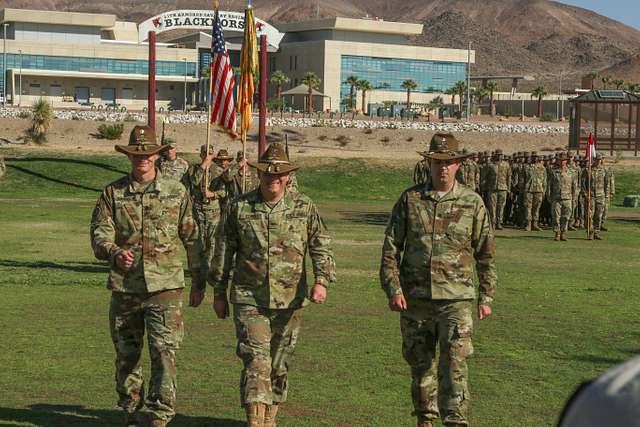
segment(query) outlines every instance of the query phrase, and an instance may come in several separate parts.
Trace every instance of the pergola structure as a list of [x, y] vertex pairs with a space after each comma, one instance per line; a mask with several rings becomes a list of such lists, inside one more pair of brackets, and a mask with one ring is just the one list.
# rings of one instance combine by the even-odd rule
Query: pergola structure
[[633, 151], [636, 157], [640, 149], [640, 96], [623, 90], [592, 90], [569, 101], [571, 106], [569, 148], [577, 150], [585, 148], [590, 134], [595, 136], [598, 151], [608, 151], [611, 156], [617, 151]]

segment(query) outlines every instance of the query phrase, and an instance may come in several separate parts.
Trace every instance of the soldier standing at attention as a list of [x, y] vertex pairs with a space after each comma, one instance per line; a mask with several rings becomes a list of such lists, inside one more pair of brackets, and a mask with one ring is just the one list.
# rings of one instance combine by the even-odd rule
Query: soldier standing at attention
[[[192, 199], [194, 216], [198, 224], [200, 245], [204, 250], [207, 262], [203, 265], [203, 275], [206, 277], [209, 264], [213, 254], [213, 247], [216, 228], [220, 220], [220, 200], [226, 198], [226, 187], [222, 185], [216, 180], [224, 171], [213, 162], [214, 156], [210, 151], [207, 156], [207, 146], [202, 144], [200, 151], [201, 163], [197, 164], [191, 165], [183, 178], [183, 183], [190, 193]], [[207, 168], [208, 170], [208, 178], [206, 183], [204, 182]]]
[[511, 188], [511, 168], [509, 164], [503, 160], [503, 153], [501, 149], [495, 150], [494, 162], [490, 163], [488, 170], [489, 176], [493, 177], [490, 183], [488, 183], [489, 196], [491, 207], [488, 209], [492, 223], [500, 231], [503, 227], [504, 212], [508, 193]]
[[250, 169], [242, 151], [238, 151], [236, 157], [237, 170], [233, 175], [231, 184], [229, 188], [229, 201], [242, 194], [242, 186], [243, 178], [246, 174], [246, 192], [252, 191], [259, 186], [259, 181], [257, 175]]
[[[298, 168], [290, 162], [282, 144], [274, 143], [261, 156], [258, 163], [249, 165], [258, 169], [261, 187], [235, 198], [226, 209], [215, 247], [215, 254], [208, 278], [214, 289], [214, 309], [218, 318], [224, 319], [228, 313], [227, 290], [229, 279], [233, 278], [230, 293], [237, 338], [237, 354], [245, 366], [241, 374], [240, 401], [246, 412], [249, 427], [274, 427], [278, 405], [286, 401], [288, 384], [288, 369], [289, 357], [294, 351], [301, 323], [302, 309], [309, 301], [319, 304], [325, 302], [328, 285], [335, 281], [335, 265], [328, 236], [315, 204], [306, 196], [299, 192], [291, 193], [286, 189], [289, 174]], [[313, 266], [314, 284], [309, 291], [306, 278], [305, 259], [308, 252]]]
[[[482, 199], [470, 189], [457, 183], [454, 177], [464, 155], [460, 154], [458, 141], [450, 134], [436, 134], [432, 140], [428, 156], [431, 164], [431, 179], [426, 183], [406, 190], [394, 206], [385, 234], [380, 271], [381, 284], [389, 300], [389, 308], [400, 313], [400, 321], [403, 343], [403, 355], [411, 370], [412, 381], [411, 392], [418, 427], [432, 427], [439, 416], [446, 427], [467, 426], [469, 400], [467, 358], [472, 354], [473, 302], [476, 297], [474, 281], [476, 271], [479, 281], [478, 314], [480, 321], [489, 317], [497, 282], [492, 229]], [[435, 364], [438, 343], [440, 347], [439, 366]]]
[[528, 231], [540, 231], [538, 222], [540, 210], [544, 196], [546, 192], [547, 182], [547, 172], [544, 166], [539, 162], [539, 158], [536, 152], [531, 152], [531, 164], [525, 169], [523, 187], [524, 185], [524, 199], [523, 203], [524, 207], [524, 229]]
[[172, 179], [181, 180], [189, 168], [189, 164], [186, 160], [182, 159], [177, 156], [177, 143], [173, 140], [169, 138], [165, 138], [160, 145], [170, 147], [161, 154], [161, 158], [158, 163], [158, 168], [163, 175]]
[[571, 216], [569, 222], [568, 231], [575, 231], [579, 225], [576, 220], [576, 216], [579, 194], [580, 196], [581, 171], [579, 165], [577, 164], [578, 156], [573, 157], [567, 152], [567, 157], [568, 161], [567, 166], [569, 170], [572, 174], [574, 182], [573, 184], [572, 203], [572, 211]]
[[551, 173], [548, 188], [549, 188], [547, 198], [550, 201], [552, 209], [552, 219], [555, 241], [565, 241], [569, 223], [572, 215], [572, 198], [575, 191], [575, 175], [567, 166], [567, 155], [563, 152], [558, 154], [556, 160], [556, 164]]
[[[592, 206], [590, 214], [592, 215], [592, 232], [588, 240], [601, 240], [600, 232], [601, 230], [607, 191], [607, 185], [606, 172], [603, 166], [604, 159], [600, 153], [597, 153], [595, 160], [595, 164], [592, 168], [591, 173], [591, 202]], [[588, 176], [585, 176], [584, 181], [585, 187], [588, 187]]]
[[0, 157], [0, 178], [4, 176], [6, 171], [6, 166], [3, 157]]
[[[111, 334], [116, 354], [116, 387], [119, 397], [118, 405], [125, 411], [125, 427], [149, 425], [153, 427], [164, 427], [175, 416], [176, 388], [176, 352], [183, 338], [182, 293], [184, 286], [183, 267], [176, 250], [181, 243], [186, 249], [192, 276], [191, 305], [198, 298], [199, 290], [206, 286], [205, 278], [200, 275], [201, 256], [197, 242], [197, 226], [194, 220], [187, 190], [180, 181], [163, 176], [154, 166], [161, 152], [168, 147], [157, 145], [154, 130], [147, 126], [136, 126], [132, 131], [128, 146], [116, 146], [116, 150], [127, 155], [131, 163], [131, 174], [108, 185], [99, 199], [93, 212], [90, 231], [92, 247], [96, 258], [110, 262], [110, 272], [107, 286], [112, 292], [109, 315]], [[141, 358], [146, 328], [151, 364], [151, 376], [146, 396], [143, 383]]]
[[[609, 166], [604, 166], [605, 172], [605, 177], [607, 189], [605, 196], [605, 202], [602, 222], [601, 231], [608, 231], [606, 224], [607, 219], [610, 205], [615, 194], [615, 175], [613, 169]], [[603, 160], [603, 166], [604, 164], [604, 158]]]

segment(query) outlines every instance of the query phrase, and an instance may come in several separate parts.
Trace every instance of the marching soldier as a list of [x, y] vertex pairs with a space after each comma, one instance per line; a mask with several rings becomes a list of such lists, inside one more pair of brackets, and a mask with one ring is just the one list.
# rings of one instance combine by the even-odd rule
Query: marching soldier
[[[208, 279], [214, 288], [214, 309], [219, 319], [228, 316], [227, 286], [232, 279], [230, 294], [238, 344], [236, 353], [242, 360], [244, 368], [241, 375], [240, 388], [241, 405], [245, 408], [249, 427], [273, 427], [280, 404], [286, 402], [288, 386], [288, 363], [298, 338], [303, 308], [309, 301], [319, 304], [325, 302], [328, 285], [335, 281], [335, 265], [329, 245], [330, 241], [315, 204], [306, 196], [299, 192], [291, 193], [286, 188], [289, 174], [299, 168], [290, 162], [282, 144], [274, 143], [267, 148], [257, 164], [249, 164], [258, 170], [261, 187], [235, 198], [227, 207], [215, 247], [215, 254]], [[310, 290], [307, 284], [305, 262], [307, 252], [310, 256], [315, 280]]]
[[[411, 370], [412, 381], [411, 388], [414, 410], [419, 427], [432, 427], [439, 416], [447, 427], [468, 425], [468, 413], [469, 400], [467, 359], [473, 353], [472, 336], [472, 305], [477, 293], [473, 284], [476, 271], [479, 279], [478, 313], [480, 321], [489, 317], [497, 282], [492, 229], [483, 201], [476, 192], [455, 182], [455, 174], [465, 156], [459, 150], [459, 143], [452, 134], [436, 134], [432, 139], [428, 155], [431, 165], [431, 179], [424, 184], [415, 186], [405, 191], [394, 206], [385, 234], [380, 271], [381, 284], [389, 300], [389, 308], [400, 313], [400, 321], [403, 343], [403, 355]], [[440, 346], [439, 363], [436, 367], [436, 348]]]
[[188, 169], [189, 165], [187, 161], [177, 156], [177, 143], [173, 140], [165, 137], [160, 145], [169, 147], [162, 154], [158, 164], [158, 168], [163, 175], [170, 178], [181, 181]]
[[572, 199], [575, 189], [576, 184], [574, 174], [567, 166], [567, 155], [563, 152], [558, 155], [556, 165], [550, 175], [547, 198], [551, 202], [552, 208], [554, 239], [556, 241], [567, 241], [566, 235], [572, 212]]
[[[604, 159], [600, 153], [597, 153], [595, 160], [595, 164], [591, 170], [591, 186], [590, 190], [591, 194], [591, 210], [590, 214], [592, 219], [592, 231], [589, 236], [589, 240], [601, 240], [600, 232], [601, 230], [604, 211], [604, 206], [606, 202], [606, 195], [608, 190], [607, 186], [606, 171], [603, 166]], [[588, 181], [588, 177], [585, 177], [585, 181]], [[588, 187], [588, 183], [585, 182], [585, 186]]]
[[242, 189], [243, 177], [246, 176], [246, 192], [255, 190], [259, 185], [259, 180], [256, 174], [250, 169], [242, 151], [238, 151], [236, 155], [236, 160], [237, 170], [233, 175], [231, 184], [229, 188], [229, 201], [242, 194], [243, 194]]
[[[187, 190], [180, 181], [161, 174], [154, 166], [161, 152], [169, 147], [157, 145], [154, 130], [147, 126], [136, 126], [132, 131], [128, 146], [116, 146], [116, 150], [127, 155], [131, 163], [131, 173], [107, 186], [99, 199], [93, 212], [90, 233], [92, 247], [96, 258], [110, 262], [110, 272], [107, 286], [112, 292], [109, 314], [111, 335], [116, 353], [116, 387], [119, 397], [118, 405], [125, 411], [125, 427], [142, 426], [165, 427], [175, 414], [176, 392], [176, 352], [182, 340], [184, 331], [181, 310], [184, 284], [183, 267], [177, 252], [178, 246], [183, 245], [187, 252], [192, 280], [190, 304], [198, 303], [199, 294], [206, 284], [200, 273], [201, 253], [198, 244], [198, 230], [192, 214], [191, 203]], [[146, 329], [151, 363], [151, 377], [145, 394], [141, 359]]]

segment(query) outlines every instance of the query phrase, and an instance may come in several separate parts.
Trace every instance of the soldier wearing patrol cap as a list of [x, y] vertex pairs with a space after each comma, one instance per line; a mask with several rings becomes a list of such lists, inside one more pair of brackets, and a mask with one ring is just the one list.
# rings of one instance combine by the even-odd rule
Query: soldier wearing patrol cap
[[[413, 399], [414, 413], [419, 427], [432, 427], [439, 417], [447, 427], [467, 426], [469, 400], [467, 359], [473, 352], [471, 337], [473, 328], [472, 305], [476, 297], [474, 282], [476, 273], [479, 280], [478, 314], [481, 321], [491, 315], [491, 307], [497, 283], [491, 222], [481, 198], [469, 188], [456, 182], [455, 174], [466, 154], [460, 152], [459, 143], [453, 135], [439, 133], [433, 137], [427, 157], [430, 161], [431, 177], [425, 184], [415, 186], [403, 192], [393, 209], [385, 232], [380, 271], [381, 285], [387, 296], [390, 310], [399, 312], [404, 358], [411, 368], [411, 395]], [[440, 348], [439, 365], [435, 364], [438, 344]]]
[[259, 181], [256, 173], [250, 168], [246, 159], [245, 159], [243, 151], [238, 151], [236, 155], [236, 167], [237, 169], [232, 176], [232, 182], [229, 188], [229, 199], [231, 200], [243, 193], [242, 188], [243, 180], [246, 180], [246, 192], [256, 189], [259, 185]]
[[523, 229], [530, 231], [540, 231], [538, 220], [541, 206], [547, 186], [547, 172], [543, 165], [539, 161], [539, 157], [536, 151], [531, 153], [531, 164], [525, 169], [523, 186], [524, 194], [524, 220]]
[[163, 175], [172, 179], [181, 180], [189, 168], [189, 165], [187, 161], [178, 157], [177, 152], [178, 147], [176, 141], [170, 138], [163, 138], [161, 145], [169, 147], [162, 152], [161, 157], [158, 162], [158, 168]]
[[574, 173], [568, 168], [567, 163], [568, 158], [563, 151], [556, 158], [557, 162], [549, 177], [549, 181], [547, 197], [551, 204], [552, 219], [555, 241], [567, 241], [567, 232], [572, 210], [572, 198], [575, 191], [575, 184]]
[[[180, 181], [161, 174], [154, 166], [160, 154], [169, 147], [157, 144], [154, 130], [147, 126], [136, 126], [131, 133], [128, 146], [115, 146], [117, 151], [127, 155], [131, 164], [131, 173], [108, 185], [98, 200], [92, 215], [90, 233], [92, 247], [96, 258], [109, 262], [110, 270], [107, 286], [112, 292], [109, 313], [111, 334], [116, 354], [116, 389], [119, 396], [118, 404], [125, 412], [124, 427], [142, 426], [163, 427], [175, 416], [176, 390], [176, 352], [182, 340], [184, 331], [181, 310], [184, 284], [183, 268], [178, 252], [178, 245], [186, 248], [192, 280], [191, 300], [207, 283], [201, 273], [202, 259], [197, 237], [198, 231], [192, 212], [188, 191]], [[151, 374], [148, 390], [145, 394], [141, 359], [146, 329], [151, 363]]]
[[[296, 345], [301, 323], [302, 308], [310, 302], [320, 304], [325, 301], [328, 287], [335, 279], [335, 264], [329, 244], [330, 240], [315, 204], [305, 194], [287, 191], [288, 174], [298, 169], [289, 159], [282, 144], [271, 144], [257, 162], [248, 164], [258, 170], [260, 187], [236, 198], [226, 208], [215, 246], [215, 252], [208, 279], [214, 290], [214, 309], [218, 318], [224, 319], [228, 314], [227, 287], [231, 279], [230, 300], [234, 307], [233, 314], [236, 328], [237, 354], [243, 362], [240, 391], [241, 404], [245, 408], [249, 427], [274, 427], [279, 405], [286, 401], [288, 388], [288, 361]], [[305, 260], [308, 253], [310, 257], [315, 278], [311, 289], [307, 284]]]

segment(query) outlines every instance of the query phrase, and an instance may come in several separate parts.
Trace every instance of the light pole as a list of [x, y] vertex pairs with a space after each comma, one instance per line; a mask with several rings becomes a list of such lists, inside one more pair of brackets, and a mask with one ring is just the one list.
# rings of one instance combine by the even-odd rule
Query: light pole
[[6, 105], [6, 82], [7, 58], [6, 49], [7, 27], [9, 24], [5, 23], [3, 25], [3, 75], [2, 79], [3, 83], [3, 95], [2, 106], [5, 107]]
[[183, 58], [184, 64], [184, 95], [183, 100], [184, 98], [183, 107], [183, 112], [186, 113], [187, 109], [187, 58]]
[[19, 96], [18, 107], [22, 106], [21, 105], [22, 95], [22, 70], [23, 60], [22, 51], [20, 48], [19, 52], [20, 58], [19, 78]]
[[562, 90], [562, 82], [564, 70], [563, 69], [560, 73], [559, 93], [560, 97], [560, 106], [561, 104], [560, 111], [560, 117], [559, 119], [564, 117], [564, 102]]
[[471, 70], [471, 50], [472, 42], [469, 42], [468, 48], [468, 52], [467, 75], [467, 102], [466, 119], [468, 123], [470, 120], [471, 96], [470, 80]]

